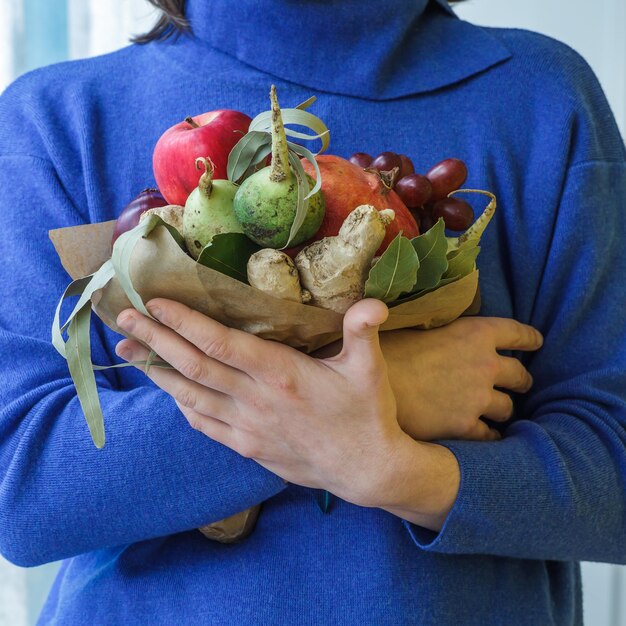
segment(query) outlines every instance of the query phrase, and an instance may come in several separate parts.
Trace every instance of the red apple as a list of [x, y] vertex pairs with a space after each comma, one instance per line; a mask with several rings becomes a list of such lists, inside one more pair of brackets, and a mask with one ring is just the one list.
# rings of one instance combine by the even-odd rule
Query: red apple
[[159, 188], [169, 204], [184, 205], [189, 195], [197, 186], [203, 171], [195, 168], [196, 157], [209, 157], [215, 166], [213, 179], [226, 179], [228, 156], [234, 146], [248, 130], [251, 118], [243, 113], [232, 110], [216, 110], [190, 118], [171, 127], [159, 139], [153, 152], [153, 167], [155, 179]]
[[[322, 185], [321, 189], [326, 205], [325, 216], [321, 226], [312, 240], [318, 240], [324, 237], [336, 235], [348, 214], [358, 206], [364, 204], [370, 204], [379, 210], [390, 208], [395, 211], [395, 219], [388, 225], [386, 236], [377, 254], [381, 254], [401, 230], [408, 239], [419, 235], [419, 229], [415, 220], [410, 211], [395, 192], [385, 187], [379, 175], [373, 172], [369, 172], [347, 160], [333, 155], [322, 155], [316, 157], [322, 177]], [[307, 160], [302, 160], [303, 166], [308, 174], [315, 177], [315, 170]], [[289, 254], [301, 248], [285, 251]]]

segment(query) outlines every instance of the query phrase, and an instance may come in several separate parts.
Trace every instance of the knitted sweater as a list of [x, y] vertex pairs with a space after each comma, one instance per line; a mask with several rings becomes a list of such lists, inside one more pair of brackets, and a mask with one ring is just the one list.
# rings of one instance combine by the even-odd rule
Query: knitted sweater
[[[41, 619], [41, 624], [327, 625], [582, 624], [579, 560], [626, 563], [626, 253], [626, 161], [624, 147], [603, 93], [588, 66], [566, 46], [527, 31], [477, 28], [456, 18], [445, 3], [391, 1], [384, 6], [372, 0], [304, 1], [277, 0], [187, 1], [194, 36], [127, 48], [103, 57], [51, 66], [20, 78], [0, 97], [0, 212], [3, 225], [0, 318], [0, 553], [24, 567], [65, 558]], [[459, 495], [440, 533], [425, 530], [381, 510], [363, 508], [335, 499], [329, 515], [321, 514], [312, 490], [291, 484], [190, 428], [172, 399], [132, 367], [97, 373], [108, 436], [104, 450], [93, 447], [65, 362], [51, 347], [49, 330], [56, 303], [68, 280], [46, 235], [49, 229], [112, 219], [140, 189], [153, 184], [150, 155], [161, 132], [188, 116], [219, 108], [234, 108], [252, 115], [266, 109], [269, 84], [276, 83], [282, 106], [293, 106], [314, 93], [319, 98], [311, 110], [330, 125], [332, 153], [396, 151], [410, 155], [420, 173], [449, 155], [467, 161], [470, 185], [497, 193], [500, 207], [485, 236], [479, 260], [483, 315], [511, 317], [539, 328], [546, 345], [534, 355], [519, 355], [534, 377], [533, 391], [515, 400], [515, 416], [499, 442], [443, 441], [458, 458], [462, 477]], [[236, 546], [210, 542], [195, 529], [261, 502], [265, 502], [253, 535]], [[95, 320], [92, 338], [94, 362], [113, 362], [117, 335]]]

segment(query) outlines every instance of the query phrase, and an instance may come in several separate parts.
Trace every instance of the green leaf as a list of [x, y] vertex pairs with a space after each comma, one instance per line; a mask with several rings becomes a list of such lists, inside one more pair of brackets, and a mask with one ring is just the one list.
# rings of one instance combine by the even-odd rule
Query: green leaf
[[436, 285], [431, 288], [418, 291], [412, 291], [393, 302], [390, 306], [396, 306], [408, 302], [413, 301], [446, 285], [453, 282], [459, 280], [459, 277], [452, 278], [444, 278], [440, 279]]
[[409, 292], [415, 284], [419, 265], [418, 256], [409, 239], [403, 237], [400, 232], [394, 239], [370, 271], [365, 286], [365, 297], [376, 298], [388, 303], [397, 299], [402, 293]]
[[127, 367], [145, 367], [147, 372], [150, 367], [157, 367], [167, 369], [176, 369], [165, 361], [158, 360], [154, 360], [154, 355], [152, 350], [147, 360], [143, 361], [133, 361], [104, 366], [100, 365], [92, 364], [93, 371], [100, 371], [110, 369], [117, 369]]
[[248, 284], [247, 273], [247, 264], [250, 256], [261, 248], [242, 233], [222, 233], [214, 236], [209, 244], [205, 246], [201, 252], [197, 262], [202, 265], [220, 272]]
[[443, 219], [440, 218], [434, 226], [423, 234], [411, 240], [411, 244], [415, 250], [419, 259], [420, 264], [416, 281], [411, 291], [416, 292], [431, 289], [437, 285], [448, 267], [448, 261], [446, 257], [447, 247], [447, 243], [445, 235], [445, 225]]
[[271, 136], [269, 132], [263, 131], [252, 131], [243, 136], [234, 147], [229, 154], [227, 169], [227, 176], [230, 181], [236, 183], [247, 173], [250, 168], [259, 163], [271, 153]]
[[[57, 305], [51, 330], [52, 344], [60, 355], [67, 359], [66, 343], [63, 338], [63, 334], [83, 307], [90, 302], [94, 292], [105, 287], [114, 275], [113, 267], [109, 259], [101, 267], [98, 271], [91, 275], [74, 281], [67, 287]], [[67, 320], [62, 326], [60, 323], [60, 316], [62, 305], [68, 297], [81, 296]], [[146, 365], [149, 361], [133, 361], [107, 366], [91, 365], [94, 370], [101, 370], [141, 365]], [[162, 367], [172, 367], [162, 361], [153, 361], [151, 365]]]
[[296, 213], [290, 229], [288, 240], [281, 249], [289, 248], [305, 220], [308, 212], [310, 190], [307, 175], [297, 154], [290, 150], [288, 156], [292, 171], [296, 178], [298, 186], [298, 192], [296, 209]]
[[270, 143], [259, 148], [250, 161], [249, 167], [238, 180], [237, 184], [241, 184], [246, 179], [260, 169], [263, 169], [259, 166], [266, 167], [266, 161], [268, 156], [271, 155], [272, 150], [271, 141]]
[[148, 375], [150, 368], [155, 364], [157, 353], [152, 349], [150, 349], [150, 351], [148, 355], [148, 357], [145, 363], [145, 370], [144, 370], [147, 376]]
[[[321, 190], [322, 178], [319, 166], [312, 152], [306, 148], [297, 144], [290, 142], [286, 142], [291, 151], [302, 157], [306, 158], [313, 166], [316, 173], [316, 180], [313, 187], [306, 196], [305, 199], [309, 199], [319, 191]], [[304, 172], [303, 167], [301, 172]]]
[[[289, 161], [292, 171], [296, 177], [298, 184], [298, 197], [296, 209], [296, 214], [290, 230], [288, 241], [281, 249], [285, 249], [291, 246], [294, 239], [306, 218], [308, 211], [308, 200], [321, 189], [322, 178], [319, 166], [312, 152], [306, 148], [292, 142], [287, 142], [289, 150]], [[316, 174], [316, 181], [312, 188], [310, 188], [308, 177], [301, 163], [300, 156], [306, 158], [314, 167]]]
[[465, 245], [463, 248], [456, 251], [448, 257], [448, 268], [444, 276], [445, 279], [452, 278], [460, 278], [469, 274], [474, 270], [477, 257], [480, 251], [480, 247], [475, 243]]
[[[330, 140], [330, 132], [322, 120], [316, 116], [300, 108], [288, 108], [286, 109], [281, 109], [281, 113], [286, 135], [291, 137], [309, 140], [313, 140], [320, 139], [322, 143], [319, 153], [324, 152], [328, 147]], [[260, 113], [253, 119], [249, 127], [249, 132], [258, 131], [270, 132], [272, 115], [271, 110]], [[287, 128], [289, 124], [295, 125], [311, 129], [315, 133], [310, 135]], [[310, 101], [308, 101], [302, 104], [306, 104]]]
[[77, 395], [84, 413], [92, 439], [97, 448], [103, 448], [105, 440], [103, 414], [99, 400], [94, 372], [91, 366], [90, 331], [91, 309], [91, 303], [87, 302], [76, 314], [72, 319], [68, 328], [68, 340], [66, 346], [68, 367], [77, 391]]
[[164, 226], [182, 249], [185, 249], [184, 241], [176, 229], [162, 220], [158, 215], [153, 214], [139, 222], [135, 228], [122, 234], [116, 241], [113, 247], [111, 261], [119, 283], [134, 308], [144, 315], [152, 317], [147, 310], [140, 296], [133, 286], [130, 274], [130, 262], [135, 246], [140, 239], [147, 237], [157, 226]]
[[295, 107], [297, 109], [304, 110], [311, 106], [317, 99], [317, 97], [315, 96], [311, 96], [306, 100]]
[[[51, 331], [51, 339], [53, 346], [62, 357], [66, 359], [66, 344], [62, 334], [69, 325], [73, 318], [84, 305], [85, 301], [90, 299], [93, 292], [98, 288], [103, 287], [110, 278], [107, 279], [102, 285], [98, 286], [98, 279], [95, 277], [99, 274], [102, 275], [112, 269], [111, 261], [107, 261], [96, 273], [80, 279], [78, 279], [69, 284], [59, 301], [56, 308]], [[61, 308], [66, 299], [70, 297], [83, 295], [89, 288], [90, 292], [85, 296], [86, 300], [81, 297], [82, 302], [80, 307], [75, 307], [65, 324], [61, 325], [60, 320]]]
[[459, 279], [463, 277], [459, 275], [460, 276], [455, 276], [446, 278], [442, 278], [436, 286], [436, 290], [451, 283], [458, 281]]
[[[119, 237], [114, 246], [112, 258], [104, 263], [95, 274], [74, 281], [67, 287], [56, 308], [51, 332], [53, 347], [67, 360], [70, 373], [94, 443], [99, 448], [103, 447], [105, 442], [103, 418], [97, 392], [94, 370], [99, 370], [135, 366], [171, 368], [169, 364], [159, 360], [154, 360], [155, 354], [151, 352], [147, 361], [126, 362], [108, 366], [92, 364], [90, 342], [91, 299], [96, 291], [105, 287], [112, 278], [116, 277], [131, 301], [144, 314], [149, 315], [138, 293], [134, 290], [129, 272], [130, 257], [138, 239], [147, 236], [157, 225], [164, 225], [180, 246], [185, 246], [181, 235], [173, 228], [156, 215], [152, 215], [140, 222], [138, 226]], [[79, 300], [65, 323], [61, 326], [60, 319], [62, 304], [70, 297], [79, 296]], [[68, 341], [64, 342], [63, 333], [67, 329]]]

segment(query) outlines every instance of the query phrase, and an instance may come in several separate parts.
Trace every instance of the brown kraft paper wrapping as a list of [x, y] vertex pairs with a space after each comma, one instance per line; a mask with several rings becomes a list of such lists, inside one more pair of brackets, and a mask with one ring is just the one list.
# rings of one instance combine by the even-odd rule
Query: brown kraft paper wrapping
[[[335, 312], [308, 305], [277, 299], [230, 277], [198, 264], [181, 249], [165, 227], [159, 226], [137, 244], [132, 255], [130, 273], [134, 287], [145, 303], [156, 297], [167, 298], [184, 304], [230, 327], [239, 329], [266, 339], [278, 341], [310, 353], [341, 338], [343, 316]], [[478, 274], [476, 270], [467, 276], [414, 300], [391, 307], [388, 320], [381, 326], [381, 331], [409, 328], [426, 329], [446, 325], [464, 314], [476, 314], [479, 308]], [[73, 280], [95, 273], [111, 254], [111, 239], [115, 221], [52, 230], [49, 234], [63, 266]], [[200, 529], [205, 536], [223, 543], [231, 543], [242, 539], [252, 531], [261, 507], [256, 506]], [[97, 291], [92, 298], [95, 312], [110, 329], [126, 336], [116, 324], [118, 313], [132, 305], [114, 277], [104, 289]]]

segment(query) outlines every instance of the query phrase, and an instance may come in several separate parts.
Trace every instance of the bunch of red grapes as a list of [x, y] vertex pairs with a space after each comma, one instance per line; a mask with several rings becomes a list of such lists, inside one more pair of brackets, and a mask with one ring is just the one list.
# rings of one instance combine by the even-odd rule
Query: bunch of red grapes
[[435, 165], [424, 175], [415, 173], [414, 165], [408, 156], [386, 151], [374, 158], [368, 154], [360, 152], [352, 155], [349, 160], [360, 167], [367, 169], [374, 169], [385, 174], [385, 180], [389, 181], [392, 187], [414, 216], [422, 233], [430, 229], [439, 218], [443, 218], [446, 228], [453, 231], [464, 231], [474, 222], [474, 213], [472, 207], [464, 200], [454, 197], [448, 197], [448, 194], [461, 188], [467, 177], [467, 168], [464, 162], [455, 158], [448, 158]]

